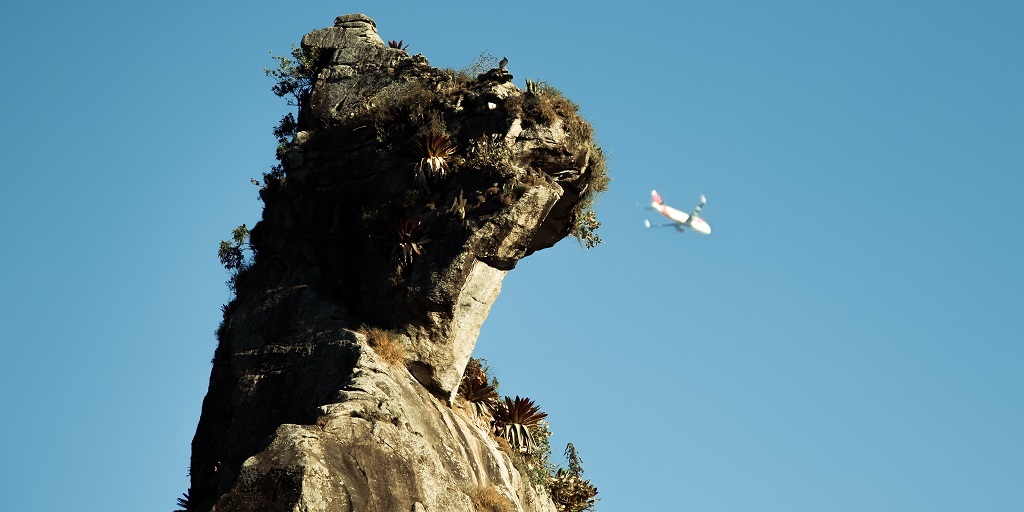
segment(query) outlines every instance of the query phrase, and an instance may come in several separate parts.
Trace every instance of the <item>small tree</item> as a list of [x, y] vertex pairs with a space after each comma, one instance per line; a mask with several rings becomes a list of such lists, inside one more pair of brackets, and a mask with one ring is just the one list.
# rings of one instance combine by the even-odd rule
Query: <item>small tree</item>
[[218, 256], [222, 264], [231, 274], [227, 283], [230, 289], [234, 292], [237, 279], [240, 273], [246, 270], [252, 265], [254, 256], [254, 250], [249, 240], [250, 232], [244, 223], [232, 230], [232, 236], [230, 241], [222, 240], [219, 247]]
[[288, 100], [289, 105], [297, 106], [302, 105], [311, 90], [317, 74], [319, 70], [318, 66], [319, 54], [318, 50], [314, 48], [304, 49], [297, 47], [293, 43], [290, 53], [291, 57], [275, 56], [271, 51], [272, 58], [278, 62], [277, 69], [264, 68], [264, 73], [277, 81], [272, 88], [273, 93], [280, 97], [292, 96]]

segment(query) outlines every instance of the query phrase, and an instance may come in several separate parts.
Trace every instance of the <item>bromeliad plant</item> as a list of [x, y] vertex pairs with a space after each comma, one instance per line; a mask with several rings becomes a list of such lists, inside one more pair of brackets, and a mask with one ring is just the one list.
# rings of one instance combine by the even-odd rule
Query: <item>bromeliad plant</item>
[[428, 179], [443, 179], [449, 171], [448, 160], [455, 154], [456, 146], [452, 140], [446, 135], [440, 134], [429, 134], [424, 137], [420, 144], [421, 150], [427, 154], [422, 157], [417, 167], [417, 180], [426, 190], [428, 187]]
[[415, 256], [423, 254], [425, 244], [431, 241], [426, 236], [429, 231], [429, 227], [417, 219], [407, 218], [394, 223], [393, 232], [396, 242], [392, 255], [397, 267], [400, 268], [412, 262]]
[[483, 417], [489, 417], [499, 399], [495, 385], [497, 381], [489, 382], [488, 377], [483, 365], [479, 359], [471, 358], [466, 368], [459, 389], [459, 394], [470, 403], [476, 416]]
[[506, 395], [503, 401], [499, 401], [494, 410], [494, 428], [497, 435], [507, 440], [514, 450], [523, 453], [529, 454], [533, 453], [535, 444], [533, 430], [537, 428], [542, 420], [547, 417], [547, 413], [542, 413], [532, 399], [516, 396], [514, 400]]
[[389, 40], [387, 45], [391, 48], [399, 49], [405, 51], [409, 48], [407, 44], [403, 46], [403, 40], [399, 40], [397, 41], [393, 40]]

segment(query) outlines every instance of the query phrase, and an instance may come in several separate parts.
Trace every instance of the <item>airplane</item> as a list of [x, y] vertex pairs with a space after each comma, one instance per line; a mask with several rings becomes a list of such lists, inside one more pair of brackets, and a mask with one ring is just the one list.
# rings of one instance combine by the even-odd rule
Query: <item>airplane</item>
[[[664, 204], [662, 199], [656, 190], [651, 190], [651, 196], [652, 200], [651, 207], [674, 222], [670, 223], [657, 225], [653, 227], [673, 227], [681, 233], [688, 227], [699, 233], [706, 235], [711, 235], [711, 227], [699, 214], [706, 203], [706, 199], [703, 193], [700, 197], [700, 203], [697, 205], [692, 213], [688, 214]], [[648, 228], [652, 227], [651, 221], [645, 219], [645, 226]]]

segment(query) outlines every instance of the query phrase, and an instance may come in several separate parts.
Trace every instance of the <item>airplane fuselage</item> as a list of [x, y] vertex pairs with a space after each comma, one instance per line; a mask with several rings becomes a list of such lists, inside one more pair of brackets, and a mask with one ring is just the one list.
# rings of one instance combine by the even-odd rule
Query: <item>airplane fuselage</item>
[[654, 209], [666, 217], [677, 223], [690, 228], [697, 232], [707, 235], [711, 234], [711, 228], [709, 224], [700, 217], [696, 215], [692, 215], [655, 201], [651, 203]]

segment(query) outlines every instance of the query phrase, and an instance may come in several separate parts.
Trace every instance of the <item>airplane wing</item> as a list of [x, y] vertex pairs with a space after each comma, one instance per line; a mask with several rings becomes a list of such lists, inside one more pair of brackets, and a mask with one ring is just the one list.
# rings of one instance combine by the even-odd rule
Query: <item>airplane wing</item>
[[700, 213], [702, 209], [706, 204], [706, 197], [702, 194], [701, 194], [699, 203], [695, 208], [692, 215], [695, 216], [699, 216]]

